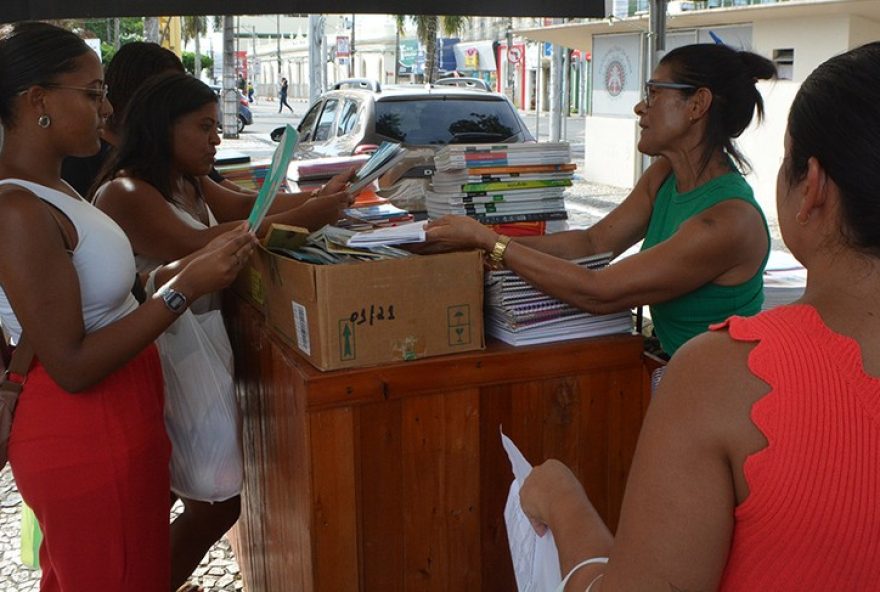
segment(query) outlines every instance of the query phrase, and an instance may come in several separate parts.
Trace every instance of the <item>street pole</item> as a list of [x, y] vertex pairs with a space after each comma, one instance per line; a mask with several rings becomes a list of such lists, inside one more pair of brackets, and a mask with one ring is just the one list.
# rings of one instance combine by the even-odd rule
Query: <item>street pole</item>
[[570, 114], [570, 86], [571, 63], [570, 59], [571, 53], [569, 49], [565, 47], [563, 56], [562, 97], [561, 103], [562, 107], [561, 111], [562, 113], [561, 118], [562, 128], [561, 137], [567, 140], [567, 128], [568, 118]]
[[351, 28], [350, 51], [350, 57], [349, 55], [351, 77], [356, 77], [355, 46], [355, 15], [353, 12], [351, 19]]
[[507, 51], [506, 60], [507, 68], [506, 75], [507, 79], [506, 84], [511, 102], [514, 102], [515, 95], [514, 88], [515, 84], [514, 75], [514, 66], [510, 59], [513, 46], [512, 21], [512, 17], [510, 17], [506, 30], [506, 47]]
[[395, 25], [395, 53], [394, 76], [394, 83], [397, 84], [399, 83], [400, 55], [400, 30]]
[[276, 15], [276, 52], [277, 62], [278, 80], [280, 81], [282, 70], [281, 44], [280, 21], [280, 15]]
[[310, 104], [314, 103], [320, 96], [323, 89], [321, 81], [324, 68], [323, 41], [323, 17], [320, 15], [309, 14], [309, 92]]
[[238, 110], [238, 101], [235, 81], [236, 68], [235, 59], [235, 16], [223, 16], [223, 27], [223, 109], [223, 138], [238, 138], [237, 118]]
[[544, 44], [542, 41], [538, 46], [538, 56], [536, 74], [536, 111], [535, 115], [536, 119], [535, 126], [535, 140], [539, 142], [540, 126], [540, 118], [543, 106], [543, 50]]
[[550, 134], [549, 141], [554, 142], [559, 142], [561, 138], [561, 102], [562, 88], [561, 71], [562, 69], [561, 58], [562, 47], [554, 44], [551, 53], [549, 101], [550, 99]]

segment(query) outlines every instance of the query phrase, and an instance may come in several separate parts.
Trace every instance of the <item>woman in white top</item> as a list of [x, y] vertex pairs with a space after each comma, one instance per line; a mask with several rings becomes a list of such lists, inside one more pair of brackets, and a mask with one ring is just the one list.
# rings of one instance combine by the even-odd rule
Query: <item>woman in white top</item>
[[[224, 230], [235, 226], [248, 216], [253, 200], [233, 192], [203, 192], [203, 181], [210, 172], [220, 138], [217, 133], [218, 107], [216, 95], [209, 87], [191, 76], [178, 72], [166, 72], [147, 79], [129, 103], [116, 153], [105, 170], [103, 183], [95, 194], [94, 203], [119, 223], [131, 240], [141, 270], [146, 271], [201, 247]], [[175, 466], [199, 464], [194, 458], [183, 459], [181, 449], [189, 442], [184, 434], [179, 440], [171, 422], [176, 420], [171, 411], [167, 411], [169, 433], [177, 446], [172, 461], [172, 489], [183, 501], [184, 511], [172, 524], [172, 591], [182, 585], [207, 551], [237, 520], [240, 510], [240, 495], [225, 496], [228, 492], [210, 498], [181, 486]], [[320, 196], [293, 210], [282, 207], [271, 211], [257, 234], [261, 235], [272, 221], [304, 226], [304, 211], [312, 204], [329, 203], [323, 223], [335, 222], [350, 203], [350, 197], [342, 190], [349, 174], [344, 174], [331, 181]], [[167, 398], [169, 406], [178, 400], [196, 401], [199, 385], [173, 387], [169, 374], [176, 358], [173, 346], [163, 338], [159, 345], [166, 367]], [[235, 439], [229, 422], [216, 426], [218, 441]], [[223, 327], [215, 327], [219, 333], [209, 340], [221, 343], [228, 352], [228, 338]], [[216, 398], [223, 400], [234, 398], [230, 383], [225, 383]], [[218, 358], [213, 351], [201, 351], [205, 365], [212, 366], [207, 358]], [[212, 303], [198, 302], [196, 306], [209, 309]], [[240, 455], [239, 450], [227, 449], [228, 456]]]
[[140, 308], [129, 295], [136, 268], [126, 235], [113, 221], [87, 203], [60, 178], [61, 161], [65, 156], [85, 156], [98, 151], [100, 131], [110, 110], [99, 59], [78, 36], [44, 23], [21, 23], [0, 34], [0, 116], [5, 132], [0, 162], [0, 320], [16, 344], [22, 337], [35, 349], [35, 360], [24, 379], [9, 444], [9, 460], [22, 496], [33, 509], [43, 529], [41, 590], [131, 590], [165, 592], [168, 586], [168, 444], [162, 420], [162, 378], [153, 342], [192, 301], [229, 284], [254, 246], [243, 227], [219, 238], [201, 253], [160, 271], [156, 281], [163, 287]]

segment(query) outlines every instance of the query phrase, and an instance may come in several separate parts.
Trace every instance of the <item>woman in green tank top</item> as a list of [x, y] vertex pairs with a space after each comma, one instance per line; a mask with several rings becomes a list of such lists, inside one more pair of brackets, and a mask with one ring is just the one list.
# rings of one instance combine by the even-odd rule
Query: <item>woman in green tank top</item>
[[[764, 216], [741, 172], [749, 166], [733, 142], [750, 123], [757, 109], [759, 119], [763, 114], [763, 102], [755, 81], [775, 77], [775, 66], [766, 58], [722, 45], [698, 44], [673, 49], [663, 58], [646, 85], [644, 98], [634, 107], [641, 130], [638, 150], [656, 158], [621, 204], [591, 228], [543, 236], [509, 239], [465, 216], [447, 216], [431, 222], [426, 229], [430, 249], [482, 248], [493, 264], [506, 266], [546, 293], [594, 314], [617, 312], [643, 304], [651, 305], [652, 318], [663, 349], [670, 355], [688, 339], [732, 315], [755, 315], [763, 303], [762, 273], [769, 254], [770, 237]], [[583, 269], [569, 260], [599, 253], [620, 254], [643, 239], [642, 251], [600, 270]]]

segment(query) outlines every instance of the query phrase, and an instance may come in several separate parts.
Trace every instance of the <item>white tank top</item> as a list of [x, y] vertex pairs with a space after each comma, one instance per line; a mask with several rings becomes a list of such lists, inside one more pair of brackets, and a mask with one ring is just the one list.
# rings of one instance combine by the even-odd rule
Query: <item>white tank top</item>
[[[78, 236], [78, 242], [72, 254], [72, 260], [79, 278], [84, 324], [87, 333], [93, 332], [118, 320], [136, 309], [138, 305], [131, 292], [135, 276], [135, 262], [130, 243], [122, 229], [110, 218], [87, 201], [72, 199], [70, 195], [36, 183], [17, 179], [3, 179], [0, 184], [13, 184], [26, 189], [57, 208], [67, 216], [75, 228]], [[0, 285], [0, 323], [13, 344], [18, 344], [21, 328], [9, 303], [5, 290]]]
[[[207, 226], [201, 221], [175, 203], [167, 202], [170, 208], [181, 221], [194, 228], [201, 229], [216, 226], [218, 223], [208, 203], [204, 203], [208, 216], [209, 222]], [[210, 310], [216, 310], [220, 308], [222, 301], [221, 293], [215, 292], [203, 296], [190, 304], [190, 308], [194, 314], [201, 314]], [[169, 262], [149, 258], [142, 255], [135, 254], [135, 261], [138, 273], [149, 272]]]

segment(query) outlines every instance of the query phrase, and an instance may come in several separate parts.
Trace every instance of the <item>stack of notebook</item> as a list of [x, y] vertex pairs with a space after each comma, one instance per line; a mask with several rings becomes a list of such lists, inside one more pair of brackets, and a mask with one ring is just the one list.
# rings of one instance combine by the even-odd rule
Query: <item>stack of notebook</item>
[[[485, 290], [486, 306], [485, 323], [487, 334], [513, 345], [525, 345], [619, 333], [628, 333], [632, 331], [632, 314], [628, 311], [605, 315], [592, 315], [543, 293], [509, 270], [489, 271], [485, 279]], [[610, 261], [610, 254], [603, 254], [578, 260], [574, 262], [589, 269], [597, 269], [607, 266]]]
[[227, 179], [246, 189], [257, 191], [261, 188], [269, 172], [271, 162], [267, 161], [266, 162], [233, 164], [217, 166], [217, 171]]
[[[572, 175], [576, 165], [570, 163], [570, 151], [568, 143], [541, 143], [537, 144], [472, 145], [468, 144], [449, 145], [439, 150], [435, 160], [436, 171], [426, 201], [429, 218], [435, 218], [449, 214], [468, 215], [487, 225], [505, 225], [526, 223], [542, 233], [544, 221], [567, 219], [564, 201], [564, 190], [572, 184]], [[527, 234], [513, 231], [504, 234]]]
[[348, 156], [320, 158], [296, 161], [291, 162], [288, 169], [288, 179], [297, 185], [300, 191], [310, 191], [321, 186], [334, 176], [345, 171], [362, 166], [370, 158], [367, 154]]

